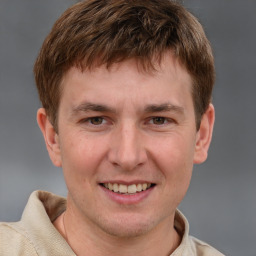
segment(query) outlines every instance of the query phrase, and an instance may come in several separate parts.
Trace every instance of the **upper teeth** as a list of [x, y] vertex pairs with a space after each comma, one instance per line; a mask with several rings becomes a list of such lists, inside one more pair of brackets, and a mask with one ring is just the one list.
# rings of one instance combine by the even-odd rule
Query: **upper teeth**
[[133, 194], [137, 192], [140, 192], [145, 190], [151, 186], [151, 183], [136, 184], [128, 185], [128, 186], [123, 184], [111, 183], [105, 183], [102, 185], [108, 189], [117, 193], [124, 193]]

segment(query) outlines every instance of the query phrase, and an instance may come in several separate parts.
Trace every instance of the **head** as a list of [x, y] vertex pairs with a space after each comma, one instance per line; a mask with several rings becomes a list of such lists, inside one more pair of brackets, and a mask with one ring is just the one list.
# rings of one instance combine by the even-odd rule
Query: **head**
[[195, 17], [179, 4], [174, 1], [164, 0], [160, 1], [154, 0], [133, 0], [129, 1], [123, 0], [89, 0], [80, 2], [70, 8], [57, 20], [50, 33], [44, 42], [34, 67], [35, 78], [41, 102], [56, 131], [58, 130], [58, 110], [62, 92], [61, 82], [68, 70], [72, 67], [78, 67], [82, 70], [89, 69], [103, 65], [109, 67], [115, 63], [121, 62], [131, 59], [135, 59], [138, 67], [147, 72], [154, 71], [156, 63], [160, 63], [164, 54], [171, 50], [191, 76], [193, 82], [192, 93], [197, 129], [199, 129], [201, 118], [209, 106], [214, 82], [214, 66], [211, 48], [201, 25]]
[[35, 65], [35, 75], [41, 100], [44, 108], [38, 111], [38, 123], [44, 135], [48, 151], [53, 163], [62, 168], [68, 189], [67, 212], [72, 212], [78, 222], [78, 228], [86, 223], [92, 232], [106, 232], [111, 235], [124, 237], [138, 236], [151, 231], [157, 232], [164, 229], [171, 230], [176, 208], [186, 193], [190, 180], [194, 163], [201, 163], [206, 159], [214, 121], [214, 110], [210, 102], [214, 76], [213, 60], [210, 46], [201, 26], [195, 18], [177, 3], [166, 0], [93, 0], [88, 0], [77, 4], [66, 11], [55, 24], [50, 34], [45, 41]]

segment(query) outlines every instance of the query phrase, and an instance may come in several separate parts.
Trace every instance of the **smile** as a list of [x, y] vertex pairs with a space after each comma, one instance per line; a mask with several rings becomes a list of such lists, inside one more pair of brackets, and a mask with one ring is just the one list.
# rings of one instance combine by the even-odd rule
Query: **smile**
[[106, 188], [116, 193], [123, 194], [133, 194], [141, 192], [146, 190], [153, 186], [155, 184], [149, 183], [133, 184], [129, 185], [113, 183], [104, 183], [100, 185], [102, 185]]

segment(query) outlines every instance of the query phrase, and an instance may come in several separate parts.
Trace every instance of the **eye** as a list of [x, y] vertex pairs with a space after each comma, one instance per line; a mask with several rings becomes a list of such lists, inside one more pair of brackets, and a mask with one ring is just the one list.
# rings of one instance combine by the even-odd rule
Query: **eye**
[[162, 125], [167, 123], [169, 121], [164, 117], [154, 117], [150, 120], [150, 124], [151, 123], [155, 125]]
[[88, 121], [90, 124], [95, 125], [100, 125], [104, 123], [105, 121], [103, 117], [91, 117], [93, 118], [89, 118]]

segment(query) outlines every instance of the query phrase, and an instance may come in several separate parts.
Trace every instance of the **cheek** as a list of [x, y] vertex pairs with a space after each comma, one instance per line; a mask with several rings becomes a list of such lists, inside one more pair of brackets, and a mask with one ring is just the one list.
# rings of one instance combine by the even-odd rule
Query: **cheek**
[[173, 211], [173, 205], [176, 209], [180, 203], [183, 199], [188, 189], [190, 182], [192, 174], [193, 164], [192, 157], [187, 157], [184, 151], [177, 150], [172, 150], [166, 158], [164, 162], [164, 167], [163, 164], [161, 170], [165, 178], [163, 190], [164, 199], [163, 202], [167, 202], [168, 207], [170, 207]]
[[189, 138], [187, 139], [183, 137], [179, 136], [174, 137], [176, 138], [167, 139], [162, 142], [164, 143], [158, 144], [155, 148], [155, 149], [156, 160], [158, 160], [159, 164], [164, 164], [165, 168], [169, 169], [168, 166], [169, 166], [171, 170], [175, 171], [174, 167], [178, 168], [179, 169], [185, 169], [190, 166], [193, 165], [194, 147], [194, 146], [193, 142], [189, 142]]
[[167, 189], [174, 191], [178, 191], [182, 192], [182, 189], [186, 191], [189, 185], [192, 173], [193, 166], [193, 162], [194, 148], [193, 143], [188, 143], [189, 140], [187, 140], [181, 137], [178, 137], [170, 141], [166, 140], [164, 144], [160, 147], [158, 151], [156, 151], [155, 159], [159, 168], [164, 176], [167, 184], [168, 184]]
[[76, 179], [77, 182], [79, 182], [94, 174], [98, 167], [101, 163], [104, 156], [105, 149], [101, 146], [102, 142], [97, 140], [88, 138], [88, 137], [76, 135], [72, 134], [72, 135], [66, 137], [62, 142], [61, 146], [62, 166], [64, 174], [67, 178]]

